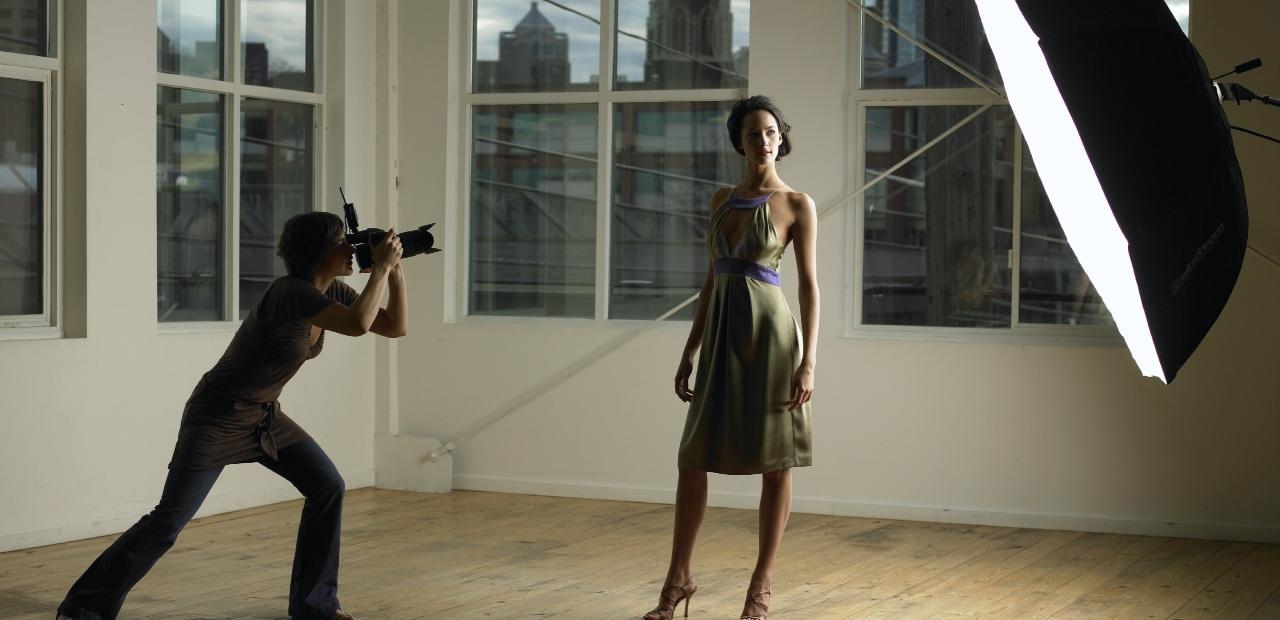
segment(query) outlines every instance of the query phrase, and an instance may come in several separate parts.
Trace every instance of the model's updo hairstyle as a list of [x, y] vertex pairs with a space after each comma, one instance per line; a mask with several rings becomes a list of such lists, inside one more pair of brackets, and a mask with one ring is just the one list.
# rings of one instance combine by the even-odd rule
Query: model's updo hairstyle
[[785, 120], [780, 109], [769, 97], [762, 95], [756, 95], [737, 101], [732, 108], [727, 123], [727, 127], [730, 140], [735, 150], [740, 154], [746, 156], [741, 144], [741, 134], [745, 117], [750, 111], [763, 110], [769, 112], [776, 120], [781, 137], [781, 142], [777, 153], [776, 160], [780, 160], [792, 151], [792, 143], [789, 134], [791, 127]]

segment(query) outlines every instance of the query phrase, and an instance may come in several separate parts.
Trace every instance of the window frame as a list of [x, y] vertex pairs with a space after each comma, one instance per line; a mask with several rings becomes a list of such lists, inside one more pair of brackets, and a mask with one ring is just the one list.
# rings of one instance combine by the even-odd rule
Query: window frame
[[[457, 276], [451, 291], [452, 301], [446, 303], [446, 321], [486, 323], [546, 323], [561, 326], [577, 325], [633, 327], [650, 324], [651, 320], [609, 319], [613, 193], [614, 163], [613, 117], [616, 105], [634, 103], [670, 103], [735, 101], [748, 95], [750, 80], [741, 88], [695, 89], [641, 89], [619, 90], [614, 88], [617, 29], [617, 0], [600, 0], [600, 41], [598, 82], [595, 90], [553, 92], [473, 93], [473, 84], [476, 41], [475, 17], [477, 0], [454, 0], [460, 4], [459, 19], [462, 33], [457, 76], [459, 126], [456, 156], [459, 163], [453, 221], [457, 222], [457, 266], [451, 271]], [[473, 129], [474, 107], [485, 105], [534, 105], [538, 104], [593, 104], [597, 106], [596, 234], [595, 245], [594, 313], [593, 318], [471, 314], [470, 301], [471, 268], [471, 195], [474, 133]], [[688, 320], [669, 319], [661, 322], [673, 328], [687, 329]]]
[[[857, 6], [850, 5], [848, 28], [851, 50], [857, 50], [857, 57], [849, 63], [850, 109], [847, 138], [850, 154], [847, 173], [854, 196], [845, 207], [852, 210], [851, 217], [845, 218], [844, 233], [849, 242], [845, 244], [844, 261], [846, 275], [842, 339], [896, 340], [998, 344], [1033, 344], [1079, 346], [1124, 346], [1123, 340], [1114, 325], [1057, 325], [1020, 322], [1022, 239], [1023, 141], [1020, 127], [1014, 119], [1014, 160], [1012, 216], [1010, 325], [998, 328], [863, 324], [863, 278], [865, 198], [866, 114], [870, 107], [972, 106], [983, 107], [1009, 106], [1008, 99], [998, 87], [989, 88], [975, 84], [968, 88], [862, 89], [862, 36], [864, 19], [876, 19]], [[926, 45], [919, 45], [923, 52], [950, 65], [950, 61], [938, 55]]]
[[41, 83], [43, 120], [41, 146], [43, 150], [40, 164], [42, 199], [42, 312], [37, 314], [15, 315], [0, 315], [0, 340], [57, 338], [62, 336], [63, 265], [61, 260], [63, 211], [62, 136], [63, 114], [62, 96], [64, 75], [62, 41], [63, 35], [62, 0], [47, 0], [45, 22], [47, 44], [46, 55], [42, 56], [0, 51], [0, 77]]
[[313, 20], [311, 26], [314, 89], [310, 92], [245, 84], [242, 60], [241, 0], [222, 0], [221, 13], [224, 28], [222, 58], [224, 69], [222, 79], [201, 78], [163, 72], [156, 66], [156, 86], [204, 92], [223, 96], [222, 150], [220, 158], [223, 169], [223, 189], [226, 207], [223, 214], [223, 258], [220, 267], [225, 275], [221, 291], [223, 303], [221, 318], [213, 320], [164, 322], [153, 316], [160, 333], [193, 333], [234, 331], [240, 324], [240, 192], [242, 125], [242, 99], [250, 98], [310, 105], [313, 111], [312, 122], [312, 171], [313, 211], [322, 209], [325, 182], [327, 134], [324, 121], [326, 92], [325, 76], [329, 46], [324, 38], [327, 1], [311, 0]]

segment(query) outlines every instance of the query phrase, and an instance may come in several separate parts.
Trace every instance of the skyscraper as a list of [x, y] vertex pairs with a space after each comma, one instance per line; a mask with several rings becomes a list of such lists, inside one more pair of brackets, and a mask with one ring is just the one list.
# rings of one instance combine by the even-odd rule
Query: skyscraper
[[569, 39], [567, 34], [557, 32], [554, 25], [538, 10], [537, 2], [531, 2], [531, 9], [512, 30], [500, 33], [498, 60], [476, 61], [474, 88], [476, 92], [522, 92], [561, 91], [570, 89]]

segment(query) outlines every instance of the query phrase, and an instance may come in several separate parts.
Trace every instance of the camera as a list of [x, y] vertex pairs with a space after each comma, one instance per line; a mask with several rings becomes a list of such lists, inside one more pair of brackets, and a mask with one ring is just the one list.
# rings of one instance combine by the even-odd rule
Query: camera
[[[345, 241], [356, 248], [356, 260], [361, 270], [373, 268], [372, 247], [382, 242], [386, 235], [386, 231], [376, 228], [368, 228], [360, 230], [355, 205], [347, 201], [340, 186], [339, 190], [344, 202], [343, 207], [345, 221], [349, 231]], [[431, 223], [412, 230], [397, 233], [402, 245], [402, 259], [421, 254], [435, 253], [442, 250], [434, 247], [434, 237], [429, 231], [435, 224]]]

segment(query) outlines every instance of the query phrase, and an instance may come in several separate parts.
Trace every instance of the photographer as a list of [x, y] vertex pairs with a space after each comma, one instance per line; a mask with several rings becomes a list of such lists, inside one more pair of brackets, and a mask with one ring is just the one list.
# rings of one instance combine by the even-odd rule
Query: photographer
[[[326, 330], [356, 337], [371, 332], [393, 339], [407, 334], [406, 286], [399, 261], [404, 249], [393, 229], [372, 250], [374, 266], [361, 294], [336, 278], [352, 274], [355, 249], [347, 243], [341, 218], [330, 213], [310, 212], [291, 217], [284, 226], [277, 253], [285, 262], [289, 275], [276, 279], [252, 308], [218, 363], [201, 378], [186, 404], [168, 476], [158, 505], [105, 550], [75, 583], [58, 609], [59, 619], [113, 619], [117, 615], [128, 592], [173, 544], [179, 533], [198, 509], [226, 464], [257, 462], [288, 480], [306, 497], [297, 536], [287, 612], [294, 618], [347, 619], [352, 617], [340, 609], [337, 593], [341, 515], [344, 483], [332, 462], [312, 438], [281, 411], [277, 396], [306, 360], [321, 354]], [[378, 306], [387, 287], [390, 291], [387, 309]]]

